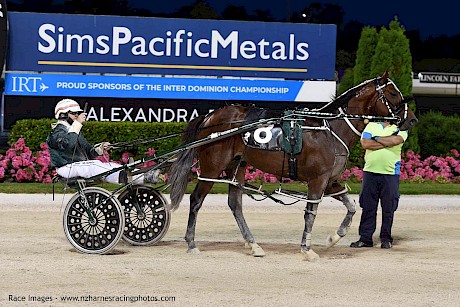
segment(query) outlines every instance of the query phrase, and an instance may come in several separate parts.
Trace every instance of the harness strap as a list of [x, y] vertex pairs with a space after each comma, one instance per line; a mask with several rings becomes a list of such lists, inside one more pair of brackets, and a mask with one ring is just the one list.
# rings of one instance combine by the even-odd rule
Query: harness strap
[[314, 126], [313, 127], [309, 126], [304, 126], [300, 127], [303, 129], [312, 130], [326, 130], [330, 132], [345, 148], [347, 152], [347, 154], [348, 156], [350, 152], [348, 147], [345, 143], [333, 130], [328, 127], [326, 120], [323, 120], [323, 126], [318, 127]]
[[[345, 116], [343, 117], [345, 121], [350, 128], [356, 135], [361, 136], [361, 132], [360, 132], [353, 126], [348, 118], [348, 117]], [[337, 109], [339, 110], [340, 114], [345, 114], [342, 108]]]

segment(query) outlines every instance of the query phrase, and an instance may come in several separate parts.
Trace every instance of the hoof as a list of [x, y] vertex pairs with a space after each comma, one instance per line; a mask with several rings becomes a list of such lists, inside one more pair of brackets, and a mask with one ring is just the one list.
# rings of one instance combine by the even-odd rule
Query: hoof
[[257, 257], [264, 257], [265, 255], [265, 253], [263, 249], [259, 246], [255, 247], [253, 247], [252, 250], [252, 256]]
[[245, 246], [251, 248], [251, 252], [252, 256], [257, 257], [264, 257], [265, 255], [265, 253], [263, 249], [256, 243], [246, 243]]
[[304, 255], [304, 259], [305, 261], [314, 262], [318, 261], [320, 259], [319, 255], [312, 250], [305, 250], [301, 249], [301, 253]]
[[192, 249], [188, 249], [187, 252], [189, 254], [199, 254], [200, 252], [201, 251], [197, 248], [190, 248]]
[[327, 238], [326, 243], [326, 247], [329, 248], [335, 245], [342, 237], [340, 236], [336, 233], [332, 234], [334, 235], [329, 235]]

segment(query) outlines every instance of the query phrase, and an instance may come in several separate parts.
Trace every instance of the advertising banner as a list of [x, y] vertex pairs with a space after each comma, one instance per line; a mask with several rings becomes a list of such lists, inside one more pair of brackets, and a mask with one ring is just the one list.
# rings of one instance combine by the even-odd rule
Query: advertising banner
[[[133, 98], [131, 99], [119, 98], [71, 97], [82, 105], [88, 103], [87, 112], [87, 119], [91, 121], [106, 121], [117, 122], [122, 121], [145, 122], [187, 122], [200, 115], [204, 115], [217, 108], [233, 103], [240, 103], [246, 105], [242, 102], [215, 100], [195, 100], [179, 99], [175, 100], [163, 99], [153, 99]], [[5, 128], [10, 129], [15, 122], [21, 119], [28, 118], [40, 119], [41, 118], [54, 118], [54, 109], [57, 103], [62, 97], [18, 96], [5, 96]], [[319, 104], [296, 102], [287, 102], [281, 103], [274, 101], [251, 101], [248, 105], [259, 107], [268, 108], [281, 113], [284, 109], [305, 107], [312, 108], [321, 106]]]
[[301, 23], [253, 22], [159, 18], [54, 14], [24, 13], [10, 13], [9, 56], [7, 68], [10, 71], [55, 72], [179, 75], [230, 76], [268, 78], [280, 78], [302, 80], [334, 80], [336, 49], [336, 25], [309, 24]]
[[129, 76], [115, 76], [60, 74], [6, 73], [5, 94], [17, 96], [53, 96], [78, 97], [143, 98], [188, 99], [233, 100], [284, 101], [327, 102], [335, 95], [336, 85], [335, 81], [252, 80], [240, 79], [208, 78], [172, 78]]
[[418, 78], [420, 82], [425, 83], [437, 83], [456, 84], [460, 84], [460, 74], [450, 73], [427, 72], [421, 72], [419, 73], [418, 74]]
[[2, 75], [5, 62], [7, 47], [8, 30], [8, 26], [6, 0], [0, 0], [0, 76]]

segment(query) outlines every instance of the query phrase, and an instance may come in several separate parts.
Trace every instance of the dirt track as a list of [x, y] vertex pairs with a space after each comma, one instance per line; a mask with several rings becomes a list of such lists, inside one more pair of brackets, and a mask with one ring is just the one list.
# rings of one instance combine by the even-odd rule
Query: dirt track
[[[376, 236], [374, 248], [356, 250], [348, 247], [351, 241], [356, 240], [360, 209], [356, 215], [349, 233], [336, 247], [327, 250], [324, 246], [327, 235], [333, 232], [346, 212], [337, 202], [327, 198], [320, 206], [313, 233], [313, 246], [322, 259], [315, 263], [304, 262], [298, 248], [303, 228], [303, 204], [286, 207], [267, 201], [257, 203], [245, 198], [244, 202], [247, 221], [254, 235], [267, 254], [265, 258], [253, 258], [245, 247], [231, 212], [226, 208], [224, 195], [213, 195], [206, 200], [198, 218], [197, 239], [201, 254], [190, 255], [185, 252], [186, 246], [183, 240], [189, 206], [185, 200], [178, 211], [174, 212], [168, 233], [159, 245], [146, 247], [133, 247], [121, 241], [112, 254], [105, 256], [81, 254], [72, 249], [62, 230], [61, 206], [66, 200], [59, 194], [53, 203], [51, 195], [16, 195], [0, 194], [0, 306], [82, 306], [89, 303], [71, 303], [60, 300], [65, 295], [94, 300], [108, 299], [145, 300], [134, 304], [109, 302], [96, 304], [102, 306], [247, 306], [460, 306], [460, 197], [436, 196], [403, 196], [396, 214], [394, 229], [395, 245], [391, 250], [381, 250]], [[174, 296], [174, 302], [146, 302], [147, 296], [160, 298]], [[29, 295], [53, 300], [44, 303], [30, 302]], [[11, 294], [17, 299], [23, 295], [26, 302], [13, 302]]]

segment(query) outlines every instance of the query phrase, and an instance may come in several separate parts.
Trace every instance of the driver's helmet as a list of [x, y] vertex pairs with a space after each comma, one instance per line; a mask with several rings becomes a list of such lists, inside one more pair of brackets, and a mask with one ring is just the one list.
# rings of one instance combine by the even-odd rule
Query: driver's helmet
[[59, 119], [61, 114], [65, 114], [69, 112], [81, 112], [83, 111], [78, 103], [74, 100], [66, 98], [61, 100], [56, 104], [55, 111], [55, 119]]

